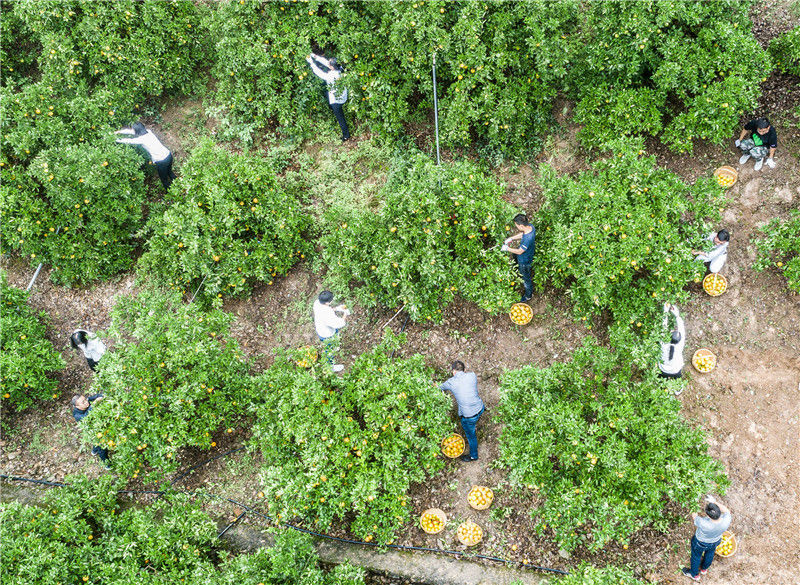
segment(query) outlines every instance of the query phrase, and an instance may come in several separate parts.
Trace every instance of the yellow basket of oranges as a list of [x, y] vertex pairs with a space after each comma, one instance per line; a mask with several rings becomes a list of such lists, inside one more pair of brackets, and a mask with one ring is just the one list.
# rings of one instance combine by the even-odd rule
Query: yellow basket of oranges
[[464, 439], [461, 435], [455, 433], [445, 438], [442, 442], [442, 451], [446, 457], [453, 459], [463, 454], [466, 446]]
[[493, 492], [489, 487], [483, 486], [473, 486], [469, 492], [467, 498], [469, 504], [473, 509], [480, 510], [488, 509], [491, 505], [493, 501]]
[[468, 520], [459, 525], [457, 532], [457, 539], [463, 544], [467, 546], [475, 546], [482, 540], [483, 534], [481, 527], [471, 520]]
[[712, 371], [716, 365], [716, 355], [708, 349], [702, 348], [695, 352], [692, 358], [692, 364], [700, 373], [707, 373]]
[[533, 314], [532, 308], [527, 303], [515, 303], [510, 310], [510, 317], [513, 323], [520, 325], [526, 325], [532, 320]]
[[718, 296], [724, 293], [727, 289], [727, 280], [724, 276], [714, 273], [710, 273], [703, 280], [703, 288], [708, 295], [713, 296]]
[[730, 531], [725, 531], [722, 536], [721, 542], [717, 547], [715, 553], [723, 557], [730, 557], [738, 550], [738, 544], [735, 535]]
[[722, 166], [714, 171], [714, 176], [721, 187], [727, 189], [733, 186], [736, 182], [738, 178], [738, 172], [733, 167], [727, 166]]
[[445, 528], [447, 520], [447, 516], [441, 509], [435, 508], [430, 508], [423, 512], [420, 517], [420, 526], [425, 533], [430, 534], [436, 534], [440, 532]]

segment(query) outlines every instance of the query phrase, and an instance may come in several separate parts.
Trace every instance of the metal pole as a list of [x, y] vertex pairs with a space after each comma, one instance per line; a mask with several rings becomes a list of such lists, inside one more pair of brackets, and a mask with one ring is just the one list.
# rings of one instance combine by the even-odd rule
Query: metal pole
[[[44, 264], [40, 262], [27, 288], [26, 287], [26, 291], [30, 291], [32, 288], [40, 272], [43, 265]], [[60, 232], [61, 226], [59, 226], [56, 231], [55, 234], [56, 236]]]
[[437, 166], [441, 166], [440, 155], [439, 136], [438, 113], [438, 97], [437, 93], [436, 70], [436, 54], [434, 51], [433, 58], [433, 65], [432, 69], [434, 97], [434, 112], [435, 122], [436, 144]]

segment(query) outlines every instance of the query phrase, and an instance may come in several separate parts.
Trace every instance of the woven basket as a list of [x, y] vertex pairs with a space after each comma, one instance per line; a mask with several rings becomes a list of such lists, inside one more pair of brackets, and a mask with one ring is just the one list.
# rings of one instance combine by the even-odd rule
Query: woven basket
[[[476, 510], [483, 510], [488, 509], [492, 505], [493, 501], [493, 493], [491, 489], [485, 486], [473, 486], [467, 496], [468, 502], [471, 507]], [[484, 504], [473, 504], [470, 497], [473, 493], [478, 491], [480, 489], [488, 490], [488, 501]]]
[[[445, 513], [440, 509], [436, 508], [431, 508], [424, 511], [420, 516], [420, 526], [425, 533], [430, 534], [436, 534], [440, 532], [445, 528], [447, 521], [447, 517]], [[429, 530], [424, 527], [422, 523], [422, 518], [427, 515], [434, 515], [441, 520], [442, 526], [437, 530]]]
[[[736, 182], [738, 178], [738, 172], [733, 167], [727, 166], [722, 166], [714, 171], [714, 175], [717, 180], [723, 188], [731, 188]], [[728, 181], [726, 184], [723, 184], [723, 179]], [[730, 182], [731, 178], [733, 182]]]
[[[725, 531], [722, 536], [722, 540], [720, 544], [716, 550], [716, 554], [723, 557], [729, 557], [733, 555], [737, 552], [738, 548], [738, 543], [734, 533], [730, 531]], [[732, 541], [733, 547], [730, 552], [724, 553], [719, 550], [725, 545], [727, 541]]]
[[515, 303], [510, 310], [509, 316], [513, 315], [515, 311], [520, 311], [524, 314], [521, 320], [515, 322], [512, 316], [512, 322], [520, 326], [528, 324], [532, 319], [533, 315], [533, 311], [531, 307], [526, 303]]
[[481, 542], [483, 534], [482, 528], [481, 530], [479, 526], [478, 527], [480, 531], [480, 535], [477, 541], [468, 541], [461, 537], [462, 527], [465, 527], [469, 525], [473, 525], [478, 526], [473, 522], [469, 520], [462, 523], [457, 531], [457, 537], [459, 541], [462, 544], [466, 546], [474, 546]]
[[[708, 373], [713, 370], [716, 366], [716, 357], [714, 353], [709, 350], [705, 348], [697, 349], [692, 358], [692, 364], [698, 372], [704, 373]], [[714, 363], [711, 370], [706, 371], [699, 368], [696, 362], [697, 358], [706, 357], [711, 355], [714, 359]]]
[[[457, 433], [453, 433], [453, 434], [445, 438], [442, 442], [442, 453], [447, 457], [452, 459], [458, 457], [463, 454], [466, 446], [466, 444], [463, 437]], [[445, 442], [449, 440], [454, 437], [457, 437], [460, 441], [461, 445], [461, 449], [459, 450], [457, 454], [453, 455], [448, 454], [445, 450]]]
[[[705, 276], [703, 280], [703, 288], [706, 293], [713, 297], [719, 296], [724, 293], [727, 289], [727, 279], [723, 276], [716, 273], [712, 273]], [[709, 290], [711, 285], [717, 281], [721, 281], [723, 286], [721, 292], [713, 292]]]

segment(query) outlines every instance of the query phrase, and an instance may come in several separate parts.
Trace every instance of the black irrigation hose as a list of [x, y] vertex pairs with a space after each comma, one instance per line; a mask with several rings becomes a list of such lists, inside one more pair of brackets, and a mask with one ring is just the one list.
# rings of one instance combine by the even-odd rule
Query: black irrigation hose
[[238, 523], [248, 512], [248, 510], [243, 511], [238, 517], [227, 525], [222, 531], [218, 533], [218, 538], [220, 538], [229, 531], [228, 530]]
[[[252, 513], [278, 526], [288, 528], [320, 538], [348, 544], [372, 547], [382, 547], [400, 550], [416, 551], [450, 555], [455, 557], [459, 560], [466, 558], [474, 558], [496, 562], [506, 565], [512, 565], [554, 574], [569, 575], [569, 571], [535, 565], [521, 563], [516, 561], [480, 554], [470, 555], [462, 551], [457, 551], [407, 545], [383, 544], [361, 541], [319, 533], [287, 522], [278, 522], [273, 518], [243, 503], [227, 497], [205, 492], [179, 492], [188, 496], [204, 496], [226, 501], [246, 510], [241, 514], [218, 535], [223, 535], [247, 513]], [[27, 482], [56, 487], [65, 487], [70, 484], [0, 474], [0, 478], [10, 480]], [[161, 496], [165, 494], [165, 490], [121, 490], [117, 493], [126, 494], [157, 494]]]

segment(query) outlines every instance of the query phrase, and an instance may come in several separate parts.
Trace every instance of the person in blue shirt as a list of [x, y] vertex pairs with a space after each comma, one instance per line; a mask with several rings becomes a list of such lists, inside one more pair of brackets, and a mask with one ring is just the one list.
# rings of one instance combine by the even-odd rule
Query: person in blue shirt
[[[103, 400], [103, 394], [95, 394], [88, 397], [81, 395], [77, 395], [72, 398], [71, 402], [73, 409], [72, 415], [76, 421], [80, 423], [89, 413], [93, 402]], [[103, 464], [108, 468], [108, 450], [98, 446], [93, 446], [92, 450], [92, 454], [98, 456]]]
[[476, 426], [486, 408], [478, 393], [477, 382], [477, 375], [473, 372], [466, 372], [464, 362], [457, 360], [451, 364], [452, 377], [447, 380], [439, 386], [440, 391], [452, 393], [456, 401], [461, 424], [466, 436], [470, 454], [463, 454], [459, 460], [466, 462], [478, 460], [478, 444], [476, 430]]
[[[522, 278], [525, 290], [521, 298], [521, 302], [526, 302], [531, 299], [533, 291], [531, 274], [532, 262], [535, 251], [535, 228], [529, 222], [528, 217], [524, 214], [517, 214], [513, 220], [515, 226], [519, 233], [507, 238], [501, 250], [506, 251], [516, 256], [519, 272]], [[520, 247], [513, 249], [508, 247], [513, 240], [521, 240]]]

